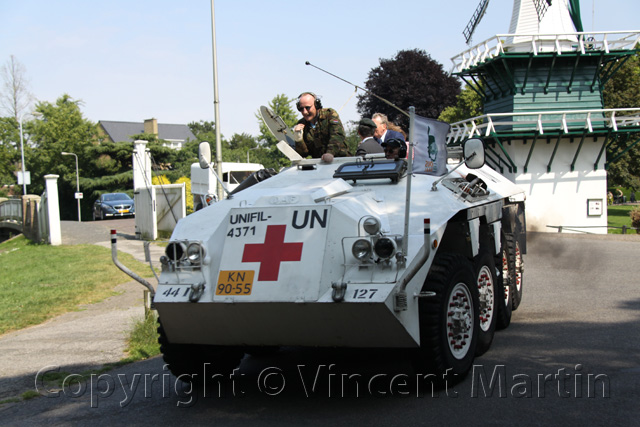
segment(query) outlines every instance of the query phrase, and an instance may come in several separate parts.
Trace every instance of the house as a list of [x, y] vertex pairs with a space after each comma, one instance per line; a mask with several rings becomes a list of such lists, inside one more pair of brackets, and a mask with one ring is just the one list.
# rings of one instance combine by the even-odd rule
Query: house
[[178, 150], [189, 140], [195, 141], [196, 138], [187, 125], [175, 124], [159, 124], [155, 118], [145, 120], [143, 123], [135, 122], [111, 121], [98, 121], [100, 131], [112, 142], [133, 141], [132, 136], [144, 133], [156, 135], [160, 139], [165, 141], [165, 146]]

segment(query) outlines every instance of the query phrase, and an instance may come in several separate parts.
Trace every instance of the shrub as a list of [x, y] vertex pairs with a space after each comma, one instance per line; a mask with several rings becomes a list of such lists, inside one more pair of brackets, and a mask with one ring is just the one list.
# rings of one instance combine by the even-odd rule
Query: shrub
[[636, 207], [630, 212], [631, 222], [632, 228], [633, 226], [636, 230], [636, 234], [640, 234], [640, 208]]

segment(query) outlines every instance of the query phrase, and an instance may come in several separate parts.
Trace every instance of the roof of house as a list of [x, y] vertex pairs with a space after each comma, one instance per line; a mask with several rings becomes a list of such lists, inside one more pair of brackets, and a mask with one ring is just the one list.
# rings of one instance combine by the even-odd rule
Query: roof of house
[[[101, 125], [105, 132], [114, 142], [131, 141], [133, 135], [144, 133], [145, 131], [143, 122], [104, 121], [97, 122]], [[196, 140], [196, 138], [187, 125], [175, 124], [164, 124], [158, 123], [158, 139], [179, 141]]]

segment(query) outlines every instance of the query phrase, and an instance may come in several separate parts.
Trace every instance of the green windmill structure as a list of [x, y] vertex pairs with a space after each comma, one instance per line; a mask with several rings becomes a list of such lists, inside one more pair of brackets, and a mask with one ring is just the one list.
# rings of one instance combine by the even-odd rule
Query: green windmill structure
[[[605, 84], [623, 64], [640, 50], [640, 31], [585, 32], [582, 27], [578, 0], [515, 0], [508, 34], [501, 34], [469, 48], [453, 58], [453, 74], [458, 76], [481, 96], [484, 102], [484, 115], [453, 124], [447, 143], [453, 146], [471, 137], [482, 137], [487, 145], [488, 163], [524, 189], [527, 195], [527, 229], [535, 231], [565, 231], [599, 233], [607, 233], [606, 149], [614, 143], [619, 150], [609, 161], [614, 161], [640, 142], [640, 99], [638, 108], [604, 109], [602, 91]], [[489, 0], [482, 0], [463, 33], [469, 44], [475, 29], [487, 10]]]

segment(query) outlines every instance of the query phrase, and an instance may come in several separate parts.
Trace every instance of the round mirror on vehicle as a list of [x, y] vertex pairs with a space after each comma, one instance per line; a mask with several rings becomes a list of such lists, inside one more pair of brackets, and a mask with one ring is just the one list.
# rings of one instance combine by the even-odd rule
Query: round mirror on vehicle
[[471, 169], [477, 169], [482, 167], [485, 163], [485, 156], [484, 145], [482, 140], [477, 138], [473, 138], [466, 141], [464, 145], [464, 157], [466, 166]]
[[198, 153], [199, 162], [201, 169], [208, 169], [211, 162], [211, 150], [209, 142], [202, 142], [199, 144]]

